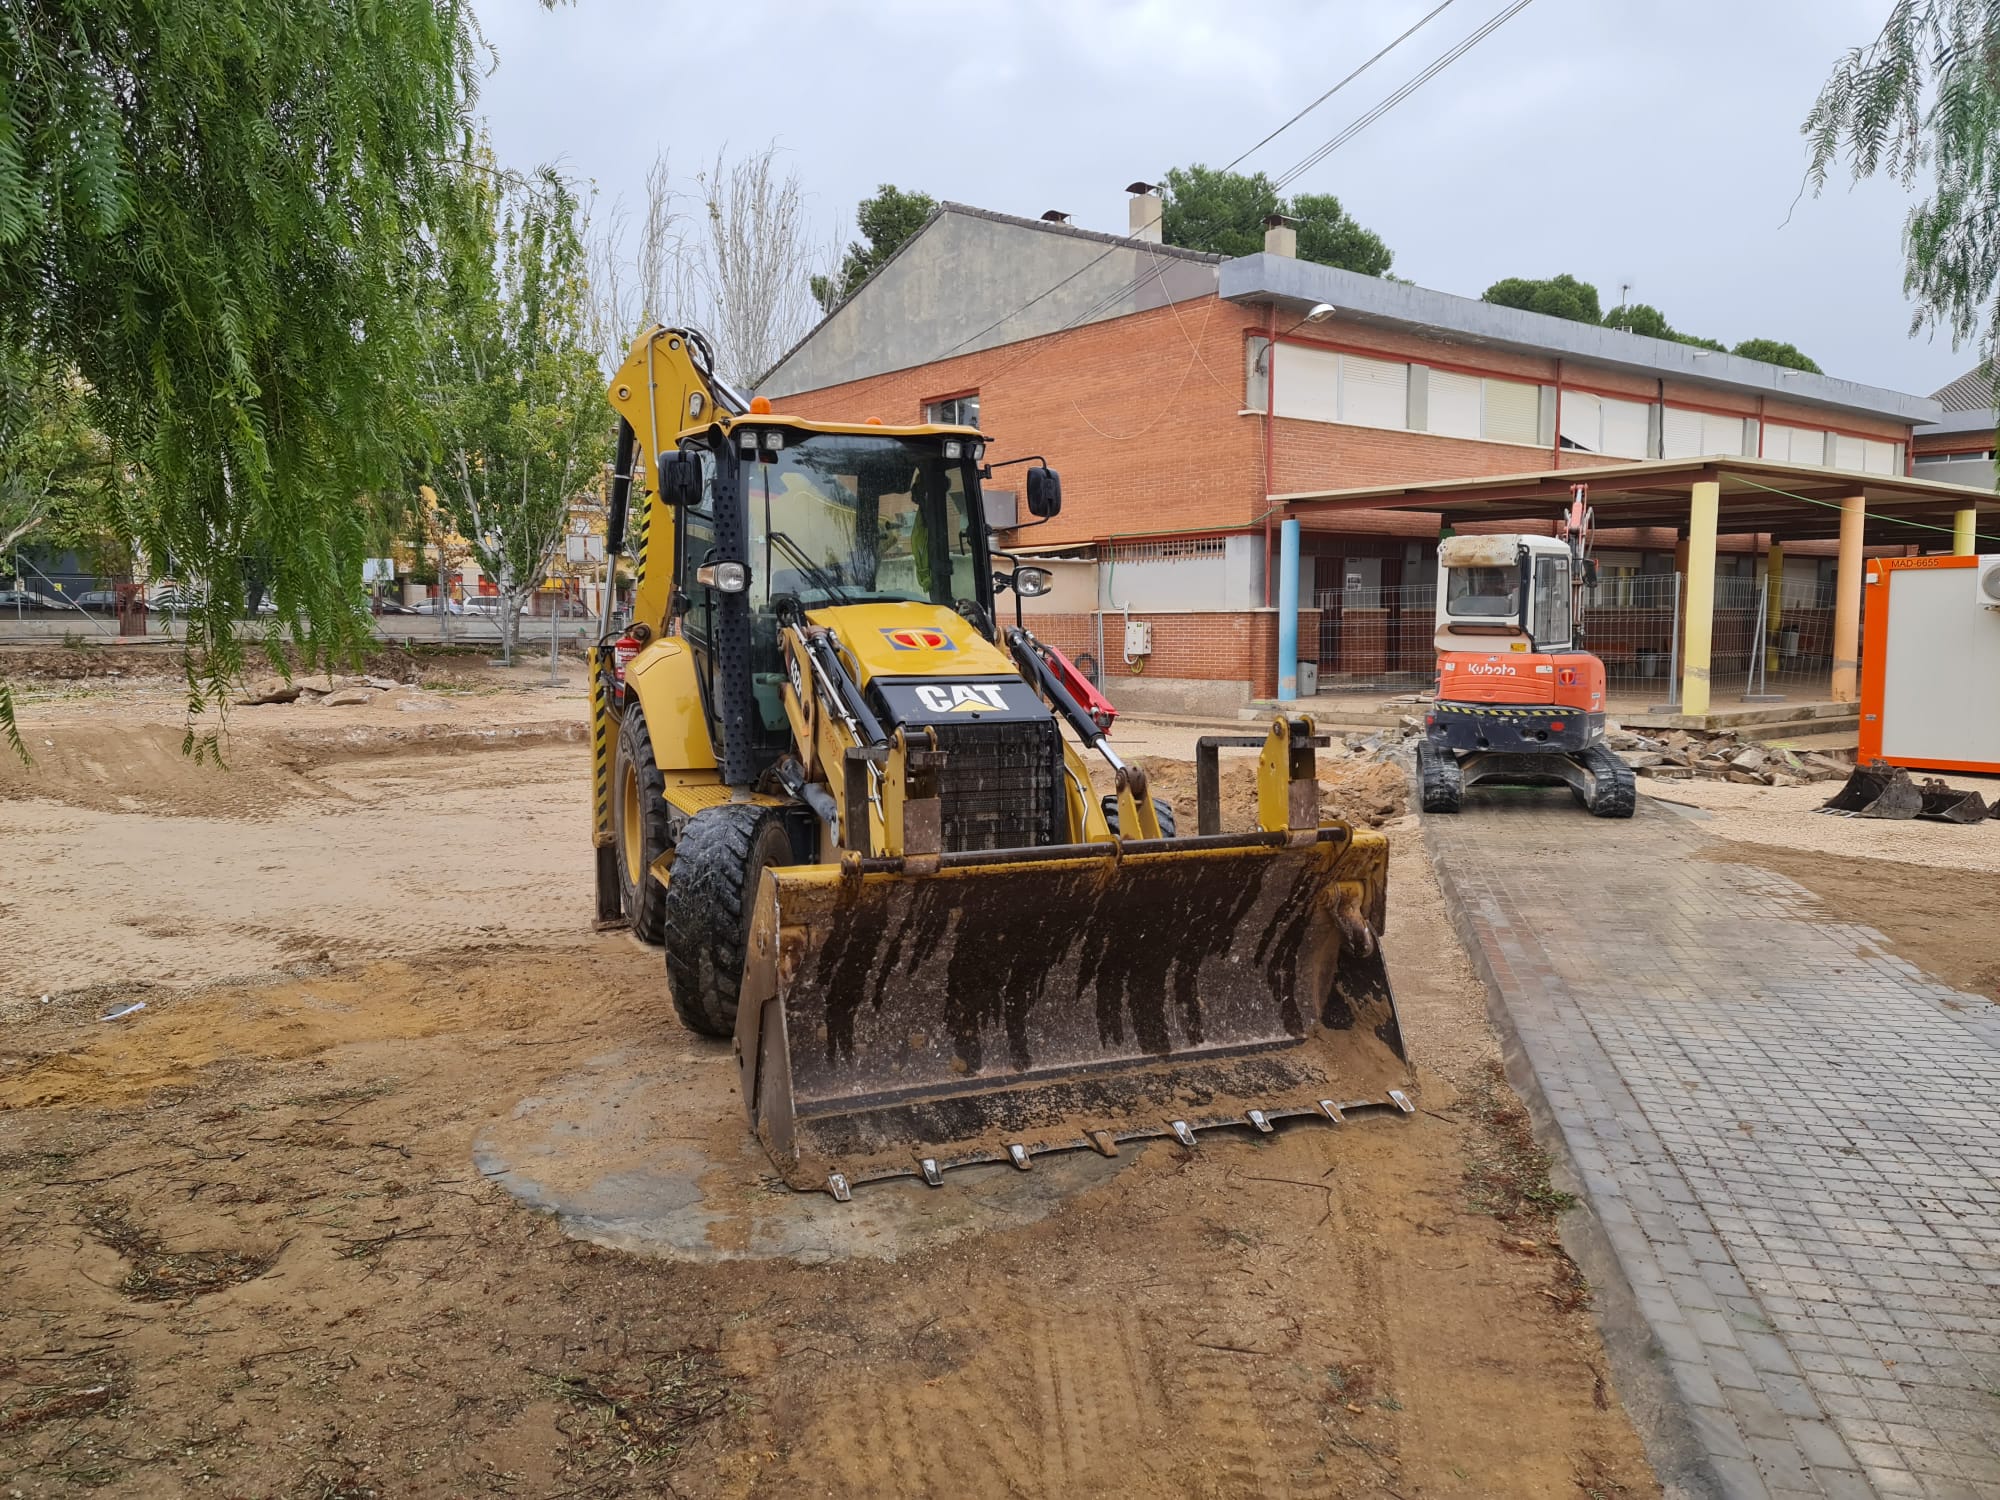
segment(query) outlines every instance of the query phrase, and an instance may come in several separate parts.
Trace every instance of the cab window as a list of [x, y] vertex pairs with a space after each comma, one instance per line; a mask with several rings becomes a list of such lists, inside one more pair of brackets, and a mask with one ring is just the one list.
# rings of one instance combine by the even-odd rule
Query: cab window
[[1534, 618], [1531, 623], [1531, 632], [1535, 646], [1540, 650], [1561, 649], [1571, 643], [1571, 610], [1570, 559], [1562, 556], [1542, 556], [1535, 561], [1536, 594]]

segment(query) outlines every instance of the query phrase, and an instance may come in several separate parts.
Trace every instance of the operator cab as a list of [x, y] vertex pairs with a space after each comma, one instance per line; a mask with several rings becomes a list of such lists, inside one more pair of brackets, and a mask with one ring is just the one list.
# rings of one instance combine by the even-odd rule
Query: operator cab
[[1524, 651], [1547, 654], [1578, 649], [1573, 597], [1579, 581], [1573, 577], [1574, 557], [1569, 543], [1545, 536], [1511, 535], [1451, 536], [1439, 544], [1441, 583], [1436, 609], [1435, 646], [1441, 652]]

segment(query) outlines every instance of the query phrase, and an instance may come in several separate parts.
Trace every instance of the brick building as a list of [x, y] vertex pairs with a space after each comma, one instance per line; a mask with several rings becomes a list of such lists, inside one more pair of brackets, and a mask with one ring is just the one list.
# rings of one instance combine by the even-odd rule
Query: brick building
[[[1042, 633], [1104, 665], [1116, 700], [1136, 708], [1231, 709], [1276, 690], [1276, 524], [1288, 515], [1302, 522], [1300, 656], [1323, 667], [1323, 679], [1372, 680], [1428, 670], [1436, 513], [1323, 507], [1293, 499], [1346, 489], [1722, 455], [1876, 476], [1906, 474], [1914, 425], [1940, 416], [1934, 401], [1298, 261], [1290, 229], [1273, 225], [1263, 254], [1227, 259], [1160, 244], [1158, 197], [1134, 195], [1129, 236], [1114, 236], [948, 204], [764, 377], [758, 392], [801, 416], [976, 421], [996, 462], [1039, 454], [1064, 474], [1065, 510], [1054, 522], [1017, 529], [1010, 467], [994, 469], [988, 515], [1016, 549], [1051, 561], [1059, 584], [1037, 613]], [[1672, 527], [1600, 535], [1597, 552], [1611, 587], [1629, 597], [1675, 572], [1679, 539]], [[1834, 546], [1814, 540], [1784, 550], [1782, 581], [1808, 591], [1829, 586]], [[1720, 579], [1761, 577], [1771, 533], [1741, 533], [1718, 543]]]

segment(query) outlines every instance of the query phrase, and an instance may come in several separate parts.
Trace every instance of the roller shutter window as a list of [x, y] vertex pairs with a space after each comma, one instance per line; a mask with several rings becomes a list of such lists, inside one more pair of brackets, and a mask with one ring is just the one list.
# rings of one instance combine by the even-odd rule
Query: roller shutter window
[[1427, 430], [1433, 434], [1476, 440], [1482, 436], [1482, 389], [1484, 382], [1478, 377], [1433, 369], [1428, 372], [1428, 405]]
[[1261, 413], [1267, 410], [1270, 362], [1270, 341], [1263, 338], [1251, 338], [1246, 341], [1244, 406], [1246, 410]]
[[1595, 454], [1603, 452], [1602, 415], [1603, 402], [1597, 397], [1586, 392], [1563, 390], [1559, 398], [1559, 423], [1560, 445], [1564, 448]]
[[1482, 434], [1487, 440], [1537, 446], [1540, 423], [1540, 386], [1501, 380], [1488, 379], [1484, 383], [1484, 404]]
[[1646, 403], [1606, 398], [1601, 400], [1602, 446], [1600, 451], [1609, 456], [1632, 459], [1644, 459], [1648, 457], [1650, 406]]
[[1340, 418], [1345, 423], [1380, 428], [1404, 429], [1408, 421], [1408, 365], [1342, 354], [1340, 358]]
[[1702, 456], [1702, 414], [1668, 406], [1663, 415], [1662, 457], [1669, 459], [1682, 459]]
[[1866, 458], [1866, 443], [1863, 439], [1836, 434], [1833, 441], [1833, 468], [1848, 472], [1865, 472]]
[[1824, 466], [1826, 432], [1816, 429], [1806, 429], [1777, 424], [1767, 424], [1764, 435], [1764, 457], [1800, 465]]
[[1340, 358], [1331, 352], [1282, 343], [1277, 346], [1275, 364], [1275, 416], [1325, 422], [1339, 421], [1339, 386]]
[[1703, 413], [1702, 418], [1702, 456], [1716, 455], [1743, 456], [1745, 447], [1745, 424], [1743, 418]]

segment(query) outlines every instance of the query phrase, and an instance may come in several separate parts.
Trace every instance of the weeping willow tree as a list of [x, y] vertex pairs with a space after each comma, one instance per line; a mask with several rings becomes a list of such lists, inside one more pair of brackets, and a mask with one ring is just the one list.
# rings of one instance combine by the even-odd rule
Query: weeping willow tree
[[7, 0], [0, 7], [0, 352], [76, 373], [98, 432], [145, 477], [145, 503], [128, 516], [129, 539], [157, 569], [170, 563], [200, 602], [189, 621], [188, 681], [191, 716], [220, 701], [241, 666], [247, 573], [261, 573], [278, 609], [265, 649], [289, 639], [314, 661], [357, 650], [367, 628], [359, 582], [370, 496], [393, 489], [410, 437], [420, 347], [416, 291], [429, 269], [435, 224], [468, 123], [479, 35], [469, 7], [454, 0]]
[[1896, 0], [1878, 37], [1846, 55], [1827, 80], [1802, 127], [1810, 147], [1809, 184], [1817, 193], [1831, 168], [1841, 164], [1857, 179], [1881, 173], [1925, 194], [1910, 211], [1905, 224], [1906, 289], [1917, 301], [1911, 332], [1943, 326], [1957, 345], [1976, 341], [1989, 361], [2000, 348], [2000, 308], [1994, 297], [2000, 278], [2000, 0]]

